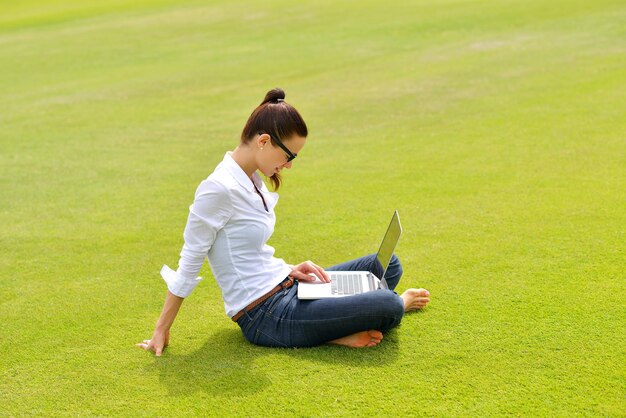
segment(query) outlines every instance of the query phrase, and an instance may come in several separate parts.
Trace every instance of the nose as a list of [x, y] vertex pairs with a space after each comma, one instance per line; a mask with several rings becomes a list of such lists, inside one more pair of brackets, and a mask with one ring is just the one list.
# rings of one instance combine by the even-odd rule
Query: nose
[[284, 164], [284, 166], [285, 168], [290, 169], [292, 167], [292, 163], [291, 161]]

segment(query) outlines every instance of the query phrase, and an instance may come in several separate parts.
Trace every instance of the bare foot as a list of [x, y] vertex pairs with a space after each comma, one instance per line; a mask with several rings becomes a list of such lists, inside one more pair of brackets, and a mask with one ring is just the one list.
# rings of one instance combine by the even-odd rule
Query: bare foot
[[430, 301], [430, 294], [427, 290], [422, 288], [418, 289], [411, 288], [405, 291], [401, 296], [404, 302], [405, 312], [424, 308]]
[[377, 345], [382, 340], [383, 336], [382, 332], [375, 330], [369, 330], [360, 332], [328, 342], [331, 344], [336, 344], [356, 348], [371, 347]]

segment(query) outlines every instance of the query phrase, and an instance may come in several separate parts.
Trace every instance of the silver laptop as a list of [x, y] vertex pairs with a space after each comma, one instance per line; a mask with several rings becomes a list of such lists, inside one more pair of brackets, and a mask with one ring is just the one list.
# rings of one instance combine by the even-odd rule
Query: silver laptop
[[300, 281], [298, 284], [298, 299], [317, 299], [342, 297], [366, 292], [378, 289], [389, 289], [384, 277], [399, 239], [402, 232], [399, 216], [397, 211], [395, 211], [381, 244], [377, 254], [377, 260], [382, 267], [383, 271], [382, 277], [376, 277], [373, 272], [375, 265], [370, 266], [370, 271], [326, 271], [331, 279], [331, 283], [323, 283], [318, 279], [314, 282], [306, 282]]

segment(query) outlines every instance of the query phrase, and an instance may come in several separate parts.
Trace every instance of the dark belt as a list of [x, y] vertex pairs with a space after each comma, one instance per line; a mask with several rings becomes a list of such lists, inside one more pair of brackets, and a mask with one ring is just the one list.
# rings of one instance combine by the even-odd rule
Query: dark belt
[[249, 311], [256, 307], [281, 290], [289, 288], [293, 286], [295, 281], [292, 277], [288, 277], [288, 278], [272, 289], [267, 293], [254, 301], [247, 306], [232, 317], [233, 322], [237, 322], [238, 320], [244, 313]]

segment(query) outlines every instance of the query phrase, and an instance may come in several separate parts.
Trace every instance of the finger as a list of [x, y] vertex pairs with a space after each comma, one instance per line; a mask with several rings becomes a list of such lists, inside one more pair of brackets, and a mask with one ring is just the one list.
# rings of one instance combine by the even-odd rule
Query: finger
[[312, 272], [312, 273], [316, 275], [322, 282], [328, 283], [332, 280], [330, 280], [330, 276], [325, 272], [323, 268], [312, 263], [311, 262]]
[[318, 280], [323, 282], [318, 275], [314, 272], [310, 272], [306, 274], [306, 275], [309, 281], [313, 282]]
[[290, 274], [289, 276], [297, 280], [305, 280], [307, 279], [302, 276], [307, 276], [305, 275], [299, 271], [293, 270]]
[[321, 275], [322, 278], [323, 276], [323, 281], [327, 282], [327, 283], [331, 282], [331, 281], [330, 277], [322, 267], [317, 266]]
[[294, 272], [297, 274], [293, 274], [292, 272], [292, 276], [293, 276], [300, 281], [304, 281], [311, 282], [316, 280], [317, 279], [316, 276], [301, 272], [297, 271], [299, 272]]
[[317, 265], [311, 261], [307, 261], [303, 267], [305, 267], [307, 273], [312, 273], [319, 278], [320, 281], [325, 282], [330, 282], [330, 277], [325, 272], [322, 267], [321, 267]]

